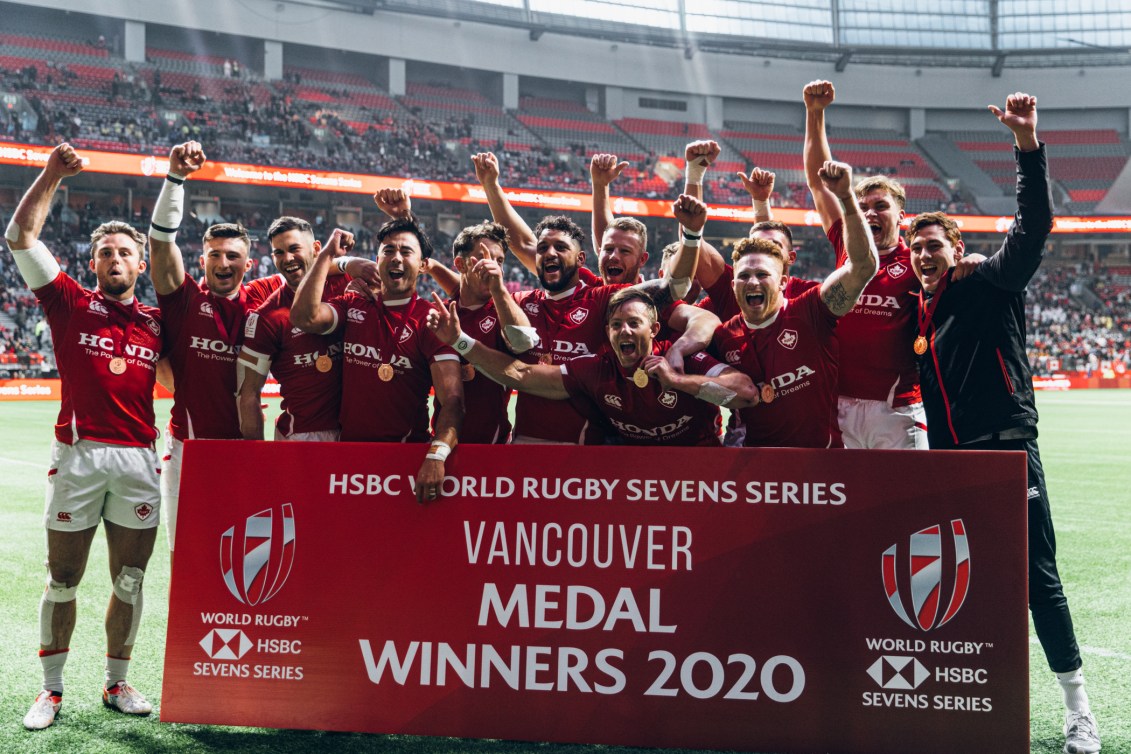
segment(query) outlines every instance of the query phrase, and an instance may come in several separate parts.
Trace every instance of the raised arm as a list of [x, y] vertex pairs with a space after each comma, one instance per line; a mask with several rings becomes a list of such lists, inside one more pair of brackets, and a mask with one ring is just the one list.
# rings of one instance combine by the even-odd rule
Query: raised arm
[[702, 140], [688, 143], [685, 148], [685, 184], [683, 193], [704, 202], [704, 190], [703, 186], [707, 170], [717, 159], [721, 153], [721, 148], [717, 142], [709, 140]]
[[806, 110], [806, 123], [803, 159], [808, 187], [813, 197], [815, 206], [821, 218], [823, 228], [827, 232], [832, 225], [843, 216], [842, 204], [835, 195], [830, 192], [819, 175], [822, 166], [833, 159], [827, 138], [825, 124], [825, 108], [835, 100], [835, 89], [829, 81], [817, 80], [806, 85], [803, 90], [803, 97]]
[[465, 413], [464, 393], [459, 360], [448, 359], [432, 362], [430, 369], [436, 399], [440, 407], [435, 417], [433, 440], [418, 472], [414, 486], [418, 502], [425, 502], [438, 498], [445, 473], [445, 463], [449, 454], [456, 448]]
[[593, 207], [591, 215], [591, 229], [594, 249], [601, 249], [605, 229], [613, 222], [614, 218], [610, 202], [610, 185], [630, 163], [618, 161], [616, 155], [600, 153], [592, 156], [590, 168]]
[[238, 396], [237, 400], [240, 420], [241, 436], [247, 440], [264, 440], [264, 418], [261, 403], [261, 392], [267, 378], [267, 372], [260, 372], [244, 363], [244, 358], [242, 354], [237, 361], [237, 368], [240, 373]]
[[674, 330], [683, 332], [680, 336], [668, 349], [665, 355], [666, 360], [678, 371], [682, 372], [685, 357], [703, 350], [709, 345], [717, 328], [721, 325], [720, 319], [712, 312], [706, 309], [686, 304], [678, 304], [669, 316], [667, 324]]
[[329, 239], [316, 256], [314, 264], [299, 284], [290, 311], [290, 323], [308, 333], [327, 334], [337, 326], [337, 314], [333, 307], [322, 300], [327, 275], [334, 264], [334, 259], [352, 249], [354, 242], [353, 234], [341, 229], [335, 229]]
[[559, 366], [539, 364], [527, 364], [475, 340], [461, 331], [454, 301], [446, 308], [438, 295], [432, 294], [437, 307], [429, 313], [428, 324], [440, 341], [452, 346], [464, 358], [489, 378], [505, 386], [549, 399], [562, 400], [569, 397], [564, 384]]
[[[52, 199], [63, 179], [80, 173], [83, 169], [82, 160], [68, 143], [63, 143], [55, 147], [43, 169], [21, 199], [6, 230], [5, 237], [12, 251], [31, 249], [39, 243], [39, 237], [50, 210]], [[44, 285], [55, 276], [34, 287], [25, 275], [25, 279], [33, 289]], [[17, 264], [20, 265], [20, 256], [16, 255]], [[23, 264], [19, 269], [24, 273]], [[56, 275], [58, 266], [56, 262]]]
[[776, 173], [754, 166], [748, 176], [740, 170], [737, 174], [742, 182], [745, 189], [751, 197], [752, 207], [755, 214], [754, 223], [772, 220], [773, 216], [770, 200], [773, 192]]
[[185, 276], [183, 257], [176, 243], [176, 236], [183, 217], [184, 205], [184, 182], [204, 165], [206, 157], [200, 144], [194, 140], [174, 146], [169, 154], [169, 169], [154, 207], [149, 231], [150, 251], [149, 271], [156, 293], [163, 295], [171, 294], [183, 285]]
[[822, 166], [818, 174], [827, 191], [840, 202], [844, 220], [844, 233], [847, 256], [846, 263], [832, 272], [821, 284], [821, 297], [832, 313], [838, 317], [848, 313], [856, 303], [864, 288], [878, 270], [878, 257], [873, 238], [859, 211], [853, 191], [851, 167], [844, 163], [829, 161]]
[[536, 346], [540, 341], [535, 329], [531, 326], [528, 317], [504, 286], [502, 269], [498, 262], [491, 258], [479, 258], [473, 264], [468, 274], [474, 277], [480, 277], [486, 280], [501, 328], [504, 339], [513, 353], [521, 354]]
[[674, 370], [663, 356], [652, 355], [645, 358], [643, 368], [667, 389], [675, 389], [719, 406], [735, 409], [752, 407], [760, 402], [759, 391], [748, 376], [730, 367], [725, 367], [715, 376], [686, 374]]
[[493, 220], [506, 227], [510, 249], [523, 266], [533, 274], [537, 274], [535, 260], [537, 241], [532, 231], [511, 205], [499, 183], [500, 169], [497, 157], [492, 153], [481, 153], [472, 156], [476, 176], [485, 192]]

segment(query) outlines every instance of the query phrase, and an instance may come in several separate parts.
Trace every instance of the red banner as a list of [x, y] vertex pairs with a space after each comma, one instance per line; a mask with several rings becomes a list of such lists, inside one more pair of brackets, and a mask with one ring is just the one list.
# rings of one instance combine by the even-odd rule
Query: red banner
[[1029, 750], [1024, 455], [1006, 453], [461, 446], [448, 461], [443, 499], [427, 506], [415, 503], [411, 483], [425, 450], [415, 445], [186, 442], [162, 700], [163, 721], [645, 746], [787, 751], [950, 752], [982, 748], [988, 739], [1003, 753]]
[[[372, 195], [382, 188], [404, 188], [412, 198], [486, 204], [486, 197], [481, 185], [334, 172], [307, 169], [218, 162], [208, 162], [193, 178], [194, 182], [211, 182]], [[106, 152], [83, 149], [78, 151], [89, 172], [149, 177], [164, 174], [168, 169], [168, 156], [159, 156]], [[591, 194], [547, 191], [535, 189], [506, 189], [505, 193], [513, 205], [542, 207], [554, 211], [592, 212]], [[1131, 217], [1059, 217], [1054, 220], [1053, 233], [1131, 233]], [[51, 147], [0, 142], [0, 163], [42, 168], [52, 151]], [[654, 217], [671, 217], [671, 201], [614, 197], [612, 202], [613, 214]], [[953, 215], [961, 230], [968, 232], [1006, 233], [1014, 219], [1010, 216]], [[774, 207], [774, 218], [793, 226], [821, 226], [819, 215], [813, 210]], [[711, 205], [711, 214], [714, 219], [752, 224], [755, 214], [749, 205]]]

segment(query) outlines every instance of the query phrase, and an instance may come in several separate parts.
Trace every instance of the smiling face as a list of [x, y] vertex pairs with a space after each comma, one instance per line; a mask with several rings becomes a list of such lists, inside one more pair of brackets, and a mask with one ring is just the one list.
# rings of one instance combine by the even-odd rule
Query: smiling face
[[775, 314], [782, 307], [782, 289], [787, 278], [783, 273], [783, 264], [780, 260], [768, 254], [754, 252], [743, 256], [735, 262], [733, 288], [736, 300], [745, 320], [753, 324], [759, 324]]
[[98, 287], [107, 297], [117, 300], [132, 297], [138, 275], [146, 269], [146, 263], [142, 257], [143, 251], [131, 236], [125, 233], [109, 233], [98, 240], [92, 251], [92, 258], [89, 264], [90, 268], [96, 275]]
[[599, 272], [605, 284], [634, 284], [639, 278], [641, 269], [648, 259], [643, 239], [635, 232], [619, 228], [609, 228], [604, 235], [598, 261]]
[[915, 230], [910, 240], [911, 266], [923, 289], [929, 293], [933, 293], [948, 269], [954, 266], [963, 253], [964, 245], [960, 239], [954, 244], [941, 225], [925, 225]]
[[226, 237], [208, 239], [204, 244], [204, 249], [200, 259], [200, 265], [203, 269], [209, 290], [220, 296], [229, 296], [239, 288], [246, 273], [252, 266], [247, 246], [241, 238]]
[[479, 238], [470, 252], [466, 254], [457, 254], [454, 260], [455, 267], [462, 277], [460, 288], [461, 295], [466, 293], [472, 301], [486, 301], [491, 295], [488, 279], [482, 276], [469, 274], [474, 264], [481, 259], [490, 259], [503, 266], [505, 258], [505, 251], [500, 243], [490, 238]]
[[652, 353], [653, 341], [660, 329], [660, 323], [655, 320], [652, 310], [640, 299], [629, 300], [612, 310], [608, 316], [606, 326], [607, 335], [613, 352], [621, 366], [627, 369], [636, 366], [645, 357]]
[[312, 234], [297, 229], [280, 233], [271, 238], [272, 256], [276, 269], [283, 275], [288, 287], [296, 289], [313, 263], [314, 256], [320, 249], [320, 243], [315, 241]]
[[378, 271], [382, 283], [383, 297], [394, 300], [410, 296], [414, 291], [422, 260], [420, 243], [415, 234], [407, 231], [403, 231], [390, 234], [384, 238], [378, 253]]
[[540, 283], [545, 290], [551, 293], [561, 292], [577, 284], [579, 267], [583, 264], [585, 256], [578, 243], [567, 233], [554, 229], [546, 229], [540, 235], [537, 242], [535, 262]]
[[904, 216], [904, 212], [890, 192], [881, 188], [873, 188], [858, 197], [858, 204], [865, 221], [872, 233], [877, 249], [881, 252], [895, 247], [898, 243], [900, 224]]

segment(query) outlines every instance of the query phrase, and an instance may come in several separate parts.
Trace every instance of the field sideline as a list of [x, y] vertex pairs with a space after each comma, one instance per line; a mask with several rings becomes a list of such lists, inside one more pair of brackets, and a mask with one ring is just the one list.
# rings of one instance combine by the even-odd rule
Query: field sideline
[[[481, 754], [489, 752], [636, 752], [640, 749], [402, 736], [384, 736], [167, 724], [127, 718], [104, 709], [99, 700], [105, 640], [100, 618], [109, 593], [104, 539], [96, 537], [89, 570], [79, 593], [80, 615], [67, 667], [65, 704], [57, 725], [43, 732], [28, 733], [20, 722], [39, 688], [37, 605], [44, 577], [43, 489], [57, 404], [44, 402], [0, 402], [0, 617], [9, 638], [0, 646], [0, 666], [8, 683], [0, 693], [0, 752], [81, 754], [87, 752], [367, 752]], [[1061, 571], [1084, 653], [1087, 687], [1099, 720], [1105, 753], [1131, 754], [1131, 498], [1131, 391], [1091, 391], [1040, 393], [1041, 447], [1054, 511]], [[129, 679], [159, 708], [169, 572], [168, 553], [163, 530], [147, 573], [145, 612]], [[1060, 692], [1030, 631], [1032, 752], [1051, 754], [1062, 751]], [[168, 416], [169, 400], [158, 402], [159, 422]]]

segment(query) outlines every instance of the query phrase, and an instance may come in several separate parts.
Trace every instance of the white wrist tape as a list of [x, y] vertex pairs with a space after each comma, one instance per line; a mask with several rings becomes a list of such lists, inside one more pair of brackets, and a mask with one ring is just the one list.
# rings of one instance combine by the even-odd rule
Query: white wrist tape
[[424, 458], [443, 462], [448, 458], [452, 451], [450, 446], [446, 442], [434, 439], [431, 444], [428, 452]]
[[467, 333], [462, 332], [453, 345], [453, 347], [461, 356], [469, 353], [472, 348], [476, 345], [477, 341], [469, 336]]
[[687, 162], [686, 167], [686, 184], [701, 185], [705, 174], [709, 166], [699, 164], [700, 158], [696, 158]]
[[702, 239], [698, 238], [684, 237], [682, 242], [685, 247], [692, 248], [699, 248]]
[[[681, 300], [687, 295], [690, 290], [692, 282], [691, 278], [669, 278], [669, 288], [675, 301]], [[688, 245], [685, 240], [685, 245]], [[698, 240], [695, 244], [698, 245]]]
[[36, 290], [53, 281], [60, 274], [61, 269], [57, 261], [41, 240], [32, 248], [24, 250], [11, 249], [15, 263], [21, 275], [31, 290]]
[[511, 348], [516, 353], [523, 353], [541, 344], [541, 339], [534, 327], [511, 325], [504, 326], [504, 336]]
[[346, 274], [346, 267], [352, 262], [361, 259], [361, 258], [350, 256], [344, 256], [335, 258], [335, 263], [339, 271]]
[[756, 216], [769, 215], [771, 212], [770, 205], [768, 201], [753, 199], [752, 204], [753, 210]]
[[175, 242], [176, 236], [183, 217], [184, 193], [184, 178], [170, 172], [164, 182], [153, 211], [149, 234], [155, 240], [171, 243]]
[[700, 387], [697, 393], [696, 397], [703, 400], [718, 406], [727, 406], [738, 394], [714, 382], [705, 382]]

